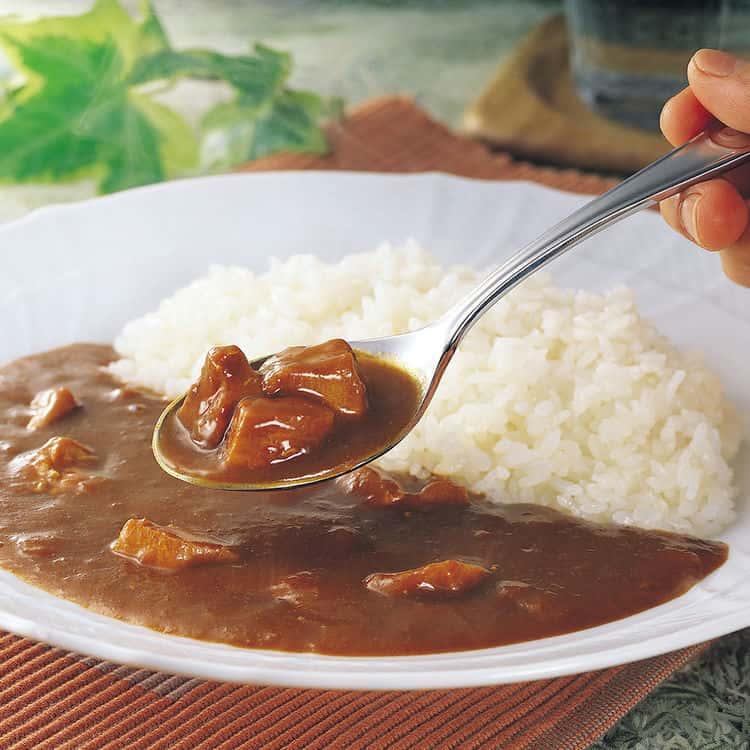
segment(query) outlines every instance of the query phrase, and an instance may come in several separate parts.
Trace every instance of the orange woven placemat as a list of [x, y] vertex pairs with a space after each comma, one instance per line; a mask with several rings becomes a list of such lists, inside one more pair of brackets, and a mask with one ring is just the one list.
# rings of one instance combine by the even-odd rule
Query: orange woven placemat
[[588, 746], [665, 678], [700, 652], [701, 646], [610, 670], [524, 684], [477, 689], [393, 692], [320, 691], [233, 685], [190, 679], [119, 666], [66, 652], [11, 635], [0, 636], [0, 748], [16, 750], [186, 750], [190, 749], [297, 750], [374, 750], [502, 748], [506, 750], [577, 750]]
[[[662, 681], [705, 649], [705, 644], [610, 670], [523, 684], [477, 689], [397, 692], [318, 691], [224, 684], [139, 670], [89, 658], [0, 632], [0, 749], [9, 750], [217, 749], [374, 750], [502, 748], [506, 750], [578, 750], [587, 747]], [[576, 172], [542, 169], [513, 161], [508, 155], [491, 153], [482, 145], [457, 136], [430, 119], [406, 98], [387, 98], [368, 103], [329, 131], [334, 150], [331, 156], [282, 155], [256, 162], [245, 169], [346, 169], [414, 172], [435, 170], [484, 179], [526, 179], [569, 190], [594, 193], [604, 190], [611, 182]]]

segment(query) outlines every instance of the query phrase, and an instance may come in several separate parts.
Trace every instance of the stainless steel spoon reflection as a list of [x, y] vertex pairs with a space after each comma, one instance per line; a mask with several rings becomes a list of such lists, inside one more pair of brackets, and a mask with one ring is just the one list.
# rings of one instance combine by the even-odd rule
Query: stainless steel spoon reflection
[[[162, 428], [166, 421], [180, 406], [184, 397], [178, 398], [167, 407], [155, 427], [152, 444], [154, 454], [161, 467], [172, 476], [187, 482], [220, 489], [254, 491], [294, 487], [330, 479], [357, 468], [381, 456], [404, 438], [424, 414], [456, 349], [473, 324], [497, 301], [522, 281], [571, 248], [607, 227], [696, 183], [736, 167], [750, 159], [750, 136], [717, 124], [588, 203], [506, 260], [467, 296], [432, 324], [415, 331], [399, 335], [350, 343], [353, 349], [393, 360], [412, 373], [422, 386], [421, 400], [407, 426], [386, 445], [355, 463], [342, 466], [332, 466], [329, 471], [289, 482], [262, 484], [216, 482], [185, 474], [165, 460], [161, 450]], [[258, 366], [265, 358], [252, 363]]]

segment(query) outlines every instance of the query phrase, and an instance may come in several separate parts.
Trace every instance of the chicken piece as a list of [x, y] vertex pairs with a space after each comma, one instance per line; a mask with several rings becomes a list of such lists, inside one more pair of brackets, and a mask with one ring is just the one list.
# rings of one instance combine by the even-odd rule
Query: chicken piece
[[93, 450], [87, 446], [71, 438], [60, 436], [51, 438], [40, 448], [36, 452], [37, 456], [35, 460], [36, 465], [45, 465], [56, 471], [61, 472], [90, 463], [96, 460], [96, 456]]
[[177, 413], [178, 419], [189, 432], [194, 443], [201, 447], [211, 449], [216, 448], [222, 440], [231, 420], [235, 407], [242, 398], [261, 395], [262, 391], [261, 384], [261, 377], [257, 371], [253, 370], [243, 352], [236, 346], [213, 347], [208, 353], [198, 381], [192, 385], [184, 401]]
[[111, 543], [110, 548], [114, 553], [135, 561], [144, 566], [168, 570], [178, 570], [195, 565], [213, 563], [234, 563], [240, 560], [237, 551], [218, 542], [198, 538], [175, 529], [160, 526], [146, 519], [131, 518], [123, 526], [116, 540]]
[[368, 589], [382, 595], [393, 597], [411, 597], [416, 596], [433, 598], [452, 597], [467, 593], [481, 584], [492, 573], [484, 567], [456, 560], [444, 560], [418, 568], [394, 573], [374, 573], [365, 578], [364, 583]]
[[469, 495], [467, 489], [448, 479], [440, 478], [430, 482], [417, 493], [407, 495], [407, 503], [414, 508], [427, 506], [446, 505], [458, 505], [463, 506], [469, 504]]
[[366, 389], [359, 371], [356, 356], [348, 343], [341, 339], [334, 339], [319, 345], [308, 347], [291, 347], [268, 359], [260, 368], [263, 378], [263, 388], [266, 394], [273, 396], [300, 393], [317, 398], [335, 411], [337, 415], [348, 418], [359, 418], [365, 414], [368, 407]]
[[86, 481], [94, 478], [79, 469], [96, 461], [97, 457], [91, 448], [69, 437], [55, 436], [39, 448], [14, 458], [14, 464], [19, 466], [17, 474], [23, 485], [27, 485], [33, 492], [60, 492], [72, 488], [84, 489]]
[[407, 509], [417, 509], [431, 506], [446, 505], [467, 505], [469, 501], [468, 490], [447, 479], [435, 479], [424, 486], [419, 492], [413, 493], [405, 492], [394, 479], [390, 478], [387, 474], [371, 467], [365, 466], [336, 480], [343, 490], [362, 497], [366, 503], [378, 507], [393, 507]]
[[253, 470], [291, 459], [308, 453], [325, 439], [333, 429], [334, 413], [327, 407], [299, 397], [291, 396], [277, 399], [261, 398], [247, 398], [240, 401], [235, 410], [222, 450], [222, 461], [226, 466]]
[[365, 466], [342, 476], [334, 481], [347, 493], [359, 496], [368, 504], [380, 507], [396, 506], [403, 502], [405, 494], [397, 482], [381, 472], [369, 466]]
[[47, 426], [76, 409], [79, 405], [71, 391], [64, 387], [60, 387], [41, 391], [35, 395], [30, 405], [32, 415], [27, 426], [29, 430], [37, 430]]

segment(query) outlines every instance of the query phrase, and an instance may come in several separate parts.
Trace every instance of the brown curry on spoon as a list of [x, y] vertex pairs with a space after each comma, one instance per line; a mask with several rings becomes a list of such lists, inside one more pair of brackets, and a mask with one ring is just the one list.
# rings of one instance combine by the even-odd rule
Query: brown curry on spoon
[[159, 459], [166, 470], [200, 484], [258, 485], [271, 488], [327, 475], [333, 467], [351, 468], [387, 445], [407, 428], [421, 398], [420, 384], [406, 371], [382, 358], [354, 352], [346, 341], [337, 338], [314, 347], [292, 347], [266, 360], [256, 371], [237, 346], [216, 347], [207, 354], [199, 380], [192, 386], [178, 410], [168, 412], [155, 431]]

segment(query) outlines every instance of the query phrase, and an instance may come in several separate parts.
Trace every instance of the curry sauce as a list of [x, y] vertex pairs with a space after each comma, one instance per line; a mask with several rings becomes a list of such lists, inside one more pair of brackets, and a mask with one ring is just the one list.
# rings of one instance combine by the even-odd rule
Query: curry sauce
[[525, 504], [494, 505], [444, 479], [421, 481], [384, 475], [373, 468], [304, 489], [248, 494], [212, 491], [183, 483], [162, 473], [150, 453], [150, 435], [165, 401], [117, 382], [104, 368], [116, 355], [107, 345], [79, 344], [18, 360], [0, 370], [0, 565], [32, 583], [100, 613], [169, 633], [248, 647], [346, 655], [400, 655], [482, 648], [555, 635], [609, 622], [660, 604], [680, 594], [721, 565], [728, 555], [726, 545], [685, 536], [582, 522], [551, 509]]

